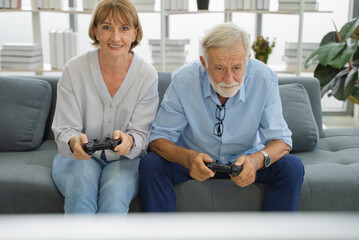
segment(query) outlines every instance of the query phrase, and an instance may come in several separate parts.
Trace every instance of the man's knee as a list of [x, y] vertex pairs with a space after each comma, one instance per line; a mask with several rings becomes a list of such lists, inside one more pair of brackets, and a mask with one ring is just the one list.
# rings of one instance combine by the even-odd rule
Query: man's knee
[[139, 167], [139, 171], [140, 177], [146, 175], [146, 176], [149, 175], [150, 176], [157, 172], [165, 172], [166, 167], [167, 163], [167, 160], [163, 158], [159, 155], [153, 152], [150, 152], [145, 155], [145, 157], [144, 155], [140, 161]]
[[300, 184], [303, 182], [304, 174], [304, 166], [301, 160], [297, 157], [289, 154], [284, 156], [277, 162], [281, 169], [281, 175], [284, 175], [287, 181], [291, 182], [293, 184]]

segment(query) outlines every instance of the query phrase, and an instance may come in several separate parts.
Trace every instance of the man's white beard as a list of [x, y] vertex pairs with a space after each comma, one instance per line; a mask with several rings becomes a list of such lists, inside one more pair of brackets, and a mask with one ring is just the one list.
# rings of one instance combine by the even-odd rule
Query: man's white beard
[[240, 85], [237, 81], [233, 81], [231, 84], [228, 84], [224, 82], [223, 81], [217, 84], [218, 83], [214, 82], [210, 75], [208, 73], [208, 78], [211, 85], [215, 92], [219, 94], [221, 96], [227, 98], [233, 97], [239, 90], [243, 84], [243, 80]]

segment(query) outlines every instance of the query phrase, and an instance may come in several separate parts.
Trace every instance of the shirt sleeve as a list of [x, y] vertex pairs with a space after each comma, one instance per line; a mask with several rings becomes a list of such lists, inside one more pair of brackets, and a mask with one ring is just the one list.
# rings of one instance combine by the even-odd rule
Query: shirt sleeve
[[187, 125], [188, 121], [184, 112], [183, 107], [176, 91], [175, 85], [175, 81], [172, 81], [165, 94], [162, 103], [155, 120], [153, 124], [150, 138], [150, 142], [151, 142], [159, 138], [165, 138], [175, 143], [177, 142], [183, 130]]
[[57, 85], [57, 99], [55, 112], [52, 127], [54, 134], [55, 140], [57, 144], [60, 154], [64, 157], [74, 157], [70, 149], [68, 142], [73, 136], [77, 136], [81, 135], [83, 129], [82, 118], [80, 112], [81, 112], [75, 97], [71, 82], [71, 78], [69, 73], [69, 69], [65, 67], [62, 75]]
[[271, 140], [282, 140], [292, 148], [292, 140], [291, 136], [292, 134], [288, 127], [287, 123], [284, 119], [282, 112], [282, 108], [281, 99], [279, 93], [279, 89], [277, 81], [276, 84], [273, 84], [272, 89], [269, 89], [269, 95], [267, 99], [261, 119], [259, 129], [259, 134], [261, 141], [264, 145], [268, 144]]

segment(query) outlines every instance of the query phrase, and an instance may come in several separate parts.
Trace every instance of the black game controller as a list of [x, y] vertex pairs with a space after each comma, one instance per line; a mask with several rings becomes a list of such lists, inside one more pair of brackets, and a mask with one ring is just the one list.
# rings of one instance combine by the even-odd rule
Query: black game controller
[[205, 162], [205, 164], [208, 168], [214, 172], [221, 172], [230, 174], [234, 177], [238, 176], [241, 172], [242, 170], [242, 166], [236, 166], [229, 162], [226, 164], [222, 164], [217, 160], [214, 161], [216, 162], [211, 162], [209, 163]]
[[111, 140], [110, 138], [106, 138], [103, 140], [94, 139], [83, 146], [84, 151], [89, 155], [93, 155], [93, 153], [99, 150], [102, 150], [109, 149], [114, 151], [114, 148], [121, 143], [121, 140]]

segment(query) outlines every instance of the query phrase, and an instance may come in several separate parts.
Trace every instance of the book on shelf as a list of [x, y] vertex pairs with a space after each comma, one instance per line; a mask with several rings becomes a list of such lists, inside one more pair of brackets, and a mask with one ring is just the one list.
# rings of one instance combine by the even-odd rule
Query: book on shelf
[[[290, 2], [280, 2], [278, 6], [278, 10], [280, 11], [293, 10], [299, 10], [300, 8], [300, 3]], [[305, 2], [304, 6], [304, 10], [307, 11], [318, 11], [319, 7], [319, 3], [315, 2]]]
[[12, 62], [1, 62], [1, 68], [18, 69], [34, 69], [43, 68], [43, 62], [41, 61], [37, 62], [30, 63]]
[[67, 61], [77, 55], [77, 33], [70, 29], [63, 29], [51, 29], [49, 32], [50, 57], [51, 69], [62, 69]]
[[[171, 63], [175, 64], [175, 63], [179, 64], [183, 64], [186, 60], [186, 56], [178, 57], [168, 57], [167, 54], [165, 60], [167, 65], [167, 63]], [[152, 56], [152, 59], [153, 63], [158, 64], [160, 64], [161, 60], [161, 57], [156, 57]]]
[[13, 62], [28, 63], [32, 63], [42, 61], [42, 55], [32, 56], [15, 56], [3, 55], [3, 52], [1, 55], [1, 62]]
[[8, 43], [4, 43], [2, 46], [4, 47], [1, 49], [6, 50], [36, 50], [40, 49], [41, 51], [41, 48], [39, 44], [31, 43], [26, 43], [14, 42], [10, 42]]
[[11, 8], [11, 0], [0, 0], [0, 8]]
[[[300, 0], [278, 0], [278, 3], [299, 3], [302, 1]], [[316, 3], [319, 1], [317, 0], [305, 0], [305, 3]]]
[[[188, 51], [166, 51], [165, 56], [168, 57], [186, 57], [188, 55]], [[161, 56], [161, 52], [159, 51], [152, 51], [152, 57], [160, 58]]]
[[[165, 67], [165, 71], [173, 71], [177, 69], [185, 64], [187, 63], [180, 64], [174, 63], [175, 64], [171, 63], [166, 64], [168, 63], [166, 63]], [[153, 65], [159, 72], [161, 69], [161, 64], [153, 64]]]
[[[285, 62], [285, 67], [286, 71], [293, 71], [293, 72], [297, 70], [297, 63], [293, 63]], [[301, 67], [302, 71], [312, 72], [316, 69], [317, 65], [317, 63], [314, 63], [312, 64], [307, 68], [306, 69], [303, 62]]]
[[56, 33], [58, 29], [51, 29], [49, 32], [49, 40], [50, 56], [50, 60], [51, 68], [55, 69], [57, 66], [56, 43]]
[[40, 49], [38, 49], [27, 51], [20, 50], [22, 51], [14, 50], [8, 50], [4, 49], [1, 51], [1, 55], [8, 56], [19, 56], [30, 57], [40, 55], [42, 54], [42, 50]]
[[269, 4], [270, 0], [225, 0], [225, 10], [269, 10]]
[[188, 0], [165, 0], [165, 10], [170, 11], [188, 11], [189, 7], [188, 6]]
[[142, 12], [149, 11], [154, 11], [154, 4], [149, 4], [145, 3], [147, 4], [134, 4], [134, 5], [138, 12], [144, 11]]
[[[302, 42], [302, 49], [313, 50], [317, 48], [318, 48], [320, 43], [316, 42]], [[285, 45], [285, 49], [297, 49], [298, 47], [298, 43], [296, 42], [286, 42]]]
[[[285, 52], [284, 55], [290, 57], [296, 57], [297, 55], [297, 49], [295, 48], [285, 48]], [[307, 56], [315, 49], [302, 49], [302, 56]]]
[[[166, 46], [172, 45], [177, 46], [185, 45], [190, 43], [190, 39], [171, 39], [167, 38], [165, 41]], [[149, 39], [149, 44], [152, 45], [159, 45], [161, 44], [161, 40], [159, 39]]]
[[86, 10], [90, 10], [94, 9], [94, 8], [99, 1], [100, 0], [83, 0], [83, 9]]
[[[190, 39], [166, 39], [165, 42], [165, 59], [166, 71], [171, 71], [176, 69], [185, 64], [188, 51], [185, 50], [186, 45], [190, 43]], [[152, 51], [152, 62], [158, 71], [159, 70], [161, 69], [161, 62], [162, 58], [161, 55], [160, 46], [161, 40], [157, 39], [149, 39], [149, 44]]]
[[21, 9], [21, 0], [11, 0], [10, 7], [13, 9]]
[[72, 29], [65, 29], [63, 33], [63, 37], [64, 41], [63, 45], [64, 51], [64, 63], [68, 61], [71, 57], [71, 37]]
[[[297, 56], [298, 43], [296, 42], [286, 42], [285, 45], [284, 55], [282, 59], [285, 63], [286, 67], [286, 70], [291, 71], [295, 71], [297, 68], [298, 61]], [[311, 52], [317, 48], [318, 48], [320, 43], [314, 42], [302, 42], [302, 60], [301, 58], [302, 69], [304, 69], [304, 65], [306, 58]], [[306, 71], [313, 71], [315, 68], [318, 62], [314, 62]]]
[[[64, 33], [65, 29], [58, 29], [55, 34], [55, 38], [56, 54], [57, 59], [56, 61], [57, 63], [56, 68], [58, 69], [62, 69], [64, 66], [65, 62], [65, 58], [64, 41]], [[52, 68], [54, 68], [53, 65]]]

